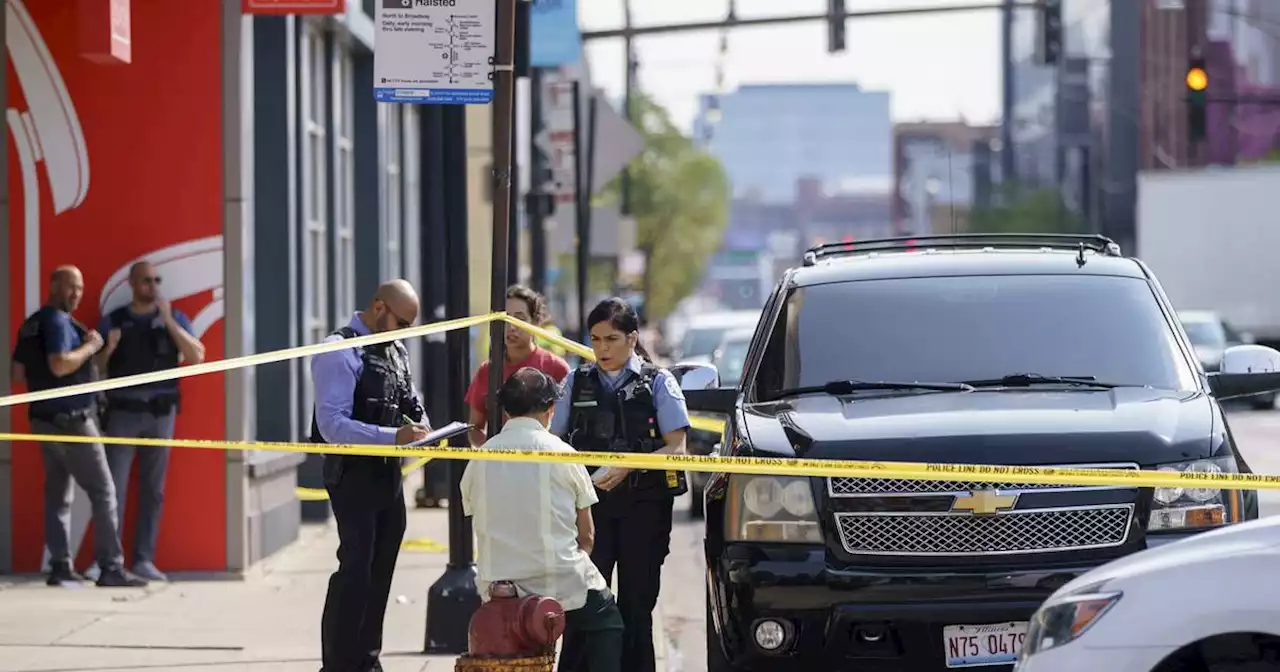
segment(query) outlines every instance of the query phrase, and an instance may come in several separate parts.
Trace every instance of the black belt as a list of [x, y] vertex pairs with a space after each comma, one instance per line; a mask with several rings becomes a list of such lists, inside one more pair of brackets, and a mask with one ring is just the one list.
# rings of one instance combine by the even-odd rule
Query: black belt
[[108, 398], [107, 406], [109, 410], [118, 410], [137, 413], [147, 413], [159, 416], [166, 415], [178, 405], [178, 397], [166, 395], [148, 399], [128, 398]]
[[48, 423], [59, 427], [63, 427], [72, 422], [82, 422], [96, 415], [96, 410], [93, 406], [87, 408], [54, 413], [36, 410], [32, 409], [29, 413], [29, 419]]

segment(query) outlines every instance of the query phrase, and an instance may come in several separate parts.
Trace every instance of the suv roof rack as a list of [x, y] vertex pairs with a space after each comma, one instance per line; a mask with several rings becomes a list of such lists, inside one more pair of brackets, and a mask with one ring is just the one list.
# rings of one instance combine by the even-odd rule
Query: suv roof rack
[[903, 251], [919, 248], [949, 249], [953, 250], [990, 248], [1009, 249], [1053, 249], [1079, 251], [1082, 257], [1084, 250], [1115, 257], [1122, 256], [1119, 245], [1107, 237], [1095, 234], [998, 233], [978, 233], [974, 234], [943, 234], [874, 239], [852, 242], [825, 243], [810, 248], [803, 256], [803, 264], [808, 267], [825, 258], [874, 252]]

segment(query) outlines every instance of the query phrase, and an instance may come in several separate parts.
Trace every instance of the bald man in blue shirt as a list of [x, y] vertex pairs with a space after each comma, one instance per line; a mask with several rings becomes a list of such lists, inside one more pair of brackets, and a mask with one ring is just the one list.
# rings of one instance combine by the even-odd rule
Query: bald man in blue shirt
[[[331, 577], [322, 620], [323, 672], [380, 672], [383, 622], [395, 566], [407, 524], [400, 458], [325, 455], [324, 478], [339, 533], [338, 569]], [[315, 355], [311, 367], [316, 401], [311, 440], [316, 443], [383, 445], [402, 445], [423, 439], [429, 434], [429, 423], [411, 376], [407, 350], [398, 340], [388, 343]], [[367, 310], [355, 314], [347, 325], [327, 338], [328, 342], [411, 327], [419, 312], [419, 299], [413, 287], [405, 280], [393, 280], [379, 287]]]

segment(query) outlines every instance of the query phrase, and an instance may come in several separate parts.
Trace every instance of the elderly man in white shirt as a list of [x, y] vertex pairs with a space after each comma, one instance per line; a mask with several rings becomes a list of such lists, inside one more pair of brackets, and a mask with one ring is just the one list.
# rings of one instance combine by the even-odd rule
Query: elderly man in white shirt
[[[585, 466], [576, 464], [474, 461], [469, 463], [460, 482], [465, 515], [471, 516], [478, 544], [478, 590], [487, 602], [490, 583], [509, 580], [523, 593], [554, 597], [566, 611], [566, 627], [558, 672], [620, 672], [623, 629], [622, 617], [605, 580], [589, 557], [595, 534], [590, 508], [599, 500]], [[574, 449], [547, 430], [561, 389], [553, 379], [537, 369], [526, 367], [515, 372], [500, 388], [499, 401], [507, 419], [499, 433], [484, 444], [484, 448], [572, 453]]]

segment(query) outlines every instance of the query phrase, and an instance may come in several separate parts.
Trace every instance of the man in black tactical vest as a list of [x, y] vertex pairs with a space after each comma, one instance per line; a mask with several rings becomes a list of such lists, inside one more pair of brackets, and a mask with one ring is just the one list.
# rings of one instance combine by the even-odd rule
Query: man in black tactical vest
[[[107, 335], [107, 344], [97, 355], [99, 369], [111, 377], [121, 377], [174, 368], [181, 363], [198, 364], [204, 360], [205, 351], [186, 315], [170, 306], [158, 291], [162, 280], [150, 262], [139, 261], [130, 268], [129, 283], [132, 293], [131, 302], [103, 316], [99, 330]], [[171, 447], [109, 445], [106, 453], [117, 495], [117, 510], [123, 532], [129, 476], [136, 453], [138, 463], [139, 503], [133, 549], [133, 573], [151, 581], [164, 581], [167, 577], [154, 565]], [[176, 379], [106, 391], [104, 429], [107, 435], [121, 438], [172, 439], [179, 405], [179, 385]]]
[[[339, 533], [338, 568], [330, 580], [322, 620], [323, 672], [380, 672], [383, 622], [395, 566], [407, 523], [400, 458], [325, 455], [324, 478]], [[399, 341], [387, 343], [314, 355], [311, 363], [315, 404], [310, 440], [316, 443], [402, 445], [426, 438], [430, 426], [413, 382], [407, 351]], [[327, 338], [328, 342], [410, 327], [417, 316], [420, 302], [413, 287], [402, 279], [380, 285], [368, 309], [355, 314], [348, 325]]]
[[[84, 580], [74, 569], [70, 549], [70, 510], [73, 494], [73, 481], [87, 492], [91, 504], [96, 562], [99, 569], [97, 585], [105, 587], [141, 587], [148, 582], [125, 571], [116, 510], [117, 500], [103, 445], [54, 442], [42, 443], [45, 482], [44, 521], [46, 545], [50, 558], [49, 586], [59, 586]], [[84, 289], [82, 273], [73, 266], [62, 266], [53, 271], [47, 303], [21, 324], [12, 358], [14, 382], [25, 382], [31, 392], [91, 383], [95, 377], [92, 357], [104, 346], [101, 334], [84, 326], [71, 316], [80, 303]], [[95, 394], [82, 394], [34, 402], [27, 408], [33, 433], [100, 437]]]

